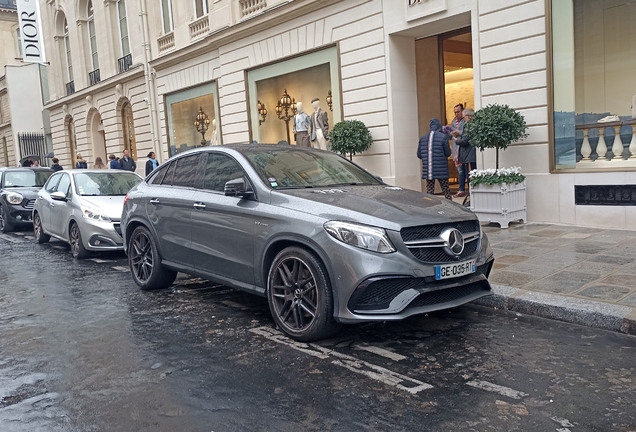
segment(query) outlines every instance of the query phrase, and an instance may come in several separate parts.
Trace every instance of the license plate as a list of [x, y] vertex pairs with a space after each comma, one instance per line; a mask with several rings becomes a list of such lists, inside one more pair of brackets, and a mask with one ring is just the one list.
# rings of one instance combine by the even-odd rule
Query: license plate
[[436, 280], [440, 280], [459, 277], [476, 272], [475, 260], [465, 262], [443, 265], [439, 265], [435, 266], [435, 274]]

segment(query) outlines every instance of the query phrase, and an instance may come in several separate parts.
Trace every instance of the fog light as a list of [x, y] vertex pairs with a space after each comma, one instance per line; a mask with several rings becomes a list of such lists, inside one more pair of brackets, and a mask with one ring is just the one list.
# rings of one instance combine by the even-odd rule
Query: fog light
[[19, 215], [15, 218], [19, 221], [23, 220], [22, 219], [22, 216], [20, 215]]
[[99, 246], [101, 242], [99, 241], [101, 240], [95, 240], [94, 244], [96, 245], [94, 246]]

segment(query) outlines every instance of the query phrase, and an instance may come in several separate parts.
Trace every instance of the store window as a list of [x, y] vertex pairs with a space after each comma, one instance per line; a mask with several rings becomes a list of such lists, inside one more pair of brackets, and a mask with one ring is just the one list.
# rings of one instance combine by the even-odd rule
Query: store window
[[636, 80], [633, 72], [636, 68], [636, 3], [630, 0], [552, 0], [552, 16], [554, 135], [555, 168], [559, 170], [566, 169], [588, 170], [593, 169], [612, 169], [636, 166]]
[[221, 144], [220, 129], [217, 118], [218, 109], [217, 86], [214, 82], [167, 95], [165, 99], [168, 134], [169, 155], [171, 156], [193, 148]]
[[134, 125], [134, 119], [132, 107], [130, 103], [127, 100], [122, 106], [122, 112], [121, 110], [123, 128], [124, 142], [125, 149], [129, 151], [131, 157], [135, 160], [137, 159], [136, 137]]
[[[310, 116], [314, 111], [312, 100], [318, 99], [319, 108], [327, 114], [329, 127], [342, 120], [340, 92], [340, 83], [337, 48], [333, 47], [283, 61], [267, 66], [248, 71], [249, 110], [251, 121], [251, 136], [253, 141], [264, 143], [276, 143], [289, 140], [291, 144], [296, 144], [293, 135], [293, 118], [296, 102], [302, 102], [304, 111]], [[286, 107], [282, 104], [285, 93], [292, 103]]]

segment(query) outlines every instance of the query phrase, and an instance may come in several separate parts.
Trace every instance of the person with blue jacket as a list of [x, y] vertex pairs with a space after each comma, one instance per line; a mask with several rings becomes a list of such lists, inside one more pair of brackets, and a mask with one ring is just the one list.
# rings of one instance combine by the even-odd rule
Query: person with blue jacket
[[430, 132], [420, 138], [417, 153], [417, 157], [422, 160], [422, 179], [426, 179], [427, 193], [433, 194], [435, 187], [435, 180], [438, 181], [446, 199], [452, 200], [451, 193], [448, 182], [449, 175], [448, 164], [448, 158], [451, 154], [448, 135], [442, 132], [443, 128], [439, 119], [435, 118], [430, 120]]
[[114, 169], [121, 170], [122, 168], [120, 162], [119, 162], [114, 154], [112, 154], [108, 156], [110, 161], [109, 163], [109, 167], [110, 169]]

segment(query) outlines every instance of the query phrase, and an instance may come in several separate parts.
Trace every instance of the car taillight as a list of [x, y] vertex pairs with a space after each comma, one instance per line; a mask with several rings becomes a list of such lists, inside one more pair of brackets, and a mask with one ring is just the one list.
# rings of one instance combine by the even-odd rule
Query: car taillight
[[124, 199], [123, 205], [125, 206], [129, 200], [130, 198], [128, 194], [127, 194]]

